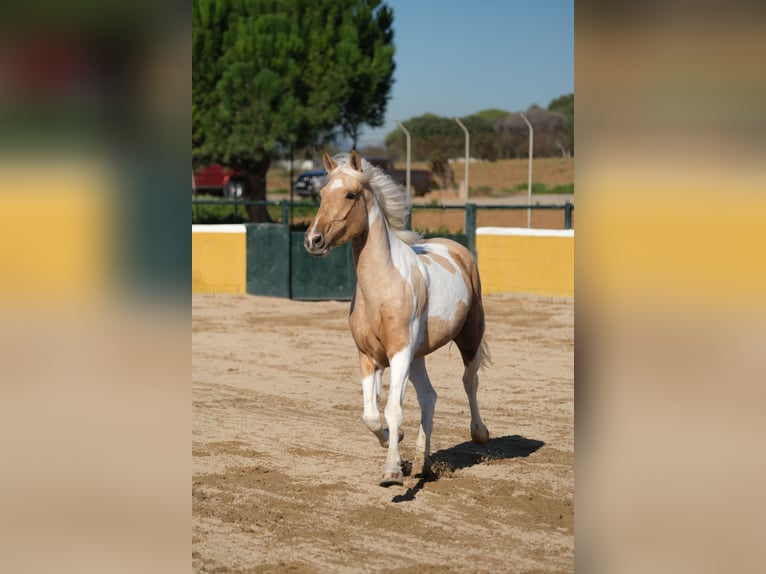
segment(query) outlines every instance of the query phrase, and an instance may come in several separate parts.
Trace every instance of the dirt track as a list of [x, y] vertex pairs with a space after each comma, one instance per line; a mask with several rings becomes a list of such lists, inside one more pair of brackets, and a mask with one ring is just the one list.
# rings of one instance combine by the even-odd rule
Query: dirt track
[[[362, 401], [356, 353], [347, 325], [348, 302], [302, 302], [251, 296], [197, 295], [193, 297], [192, 345], [193, 349], [193, 472], [192, 565], [198, 572], [412, 572], [571, 572], [574, 566], [573, 303], [518, 297], [485, 297], [489, 342], [494, 365], [480, 373], [479, 402], [492, 438], [485, 448], [470, 443], [468, 406], [460, 378], [462, 366], [455, 345], [439, 349], [426, 363], [438, 395], [431, 448], [437, 476], [428, 481], [407, 476], [404, 487], [381, 488], [377, 483], [386, 455], [362, 421]], [[413, 389], [405, 395], [403, 458], [411, 460], [420, 417]]]

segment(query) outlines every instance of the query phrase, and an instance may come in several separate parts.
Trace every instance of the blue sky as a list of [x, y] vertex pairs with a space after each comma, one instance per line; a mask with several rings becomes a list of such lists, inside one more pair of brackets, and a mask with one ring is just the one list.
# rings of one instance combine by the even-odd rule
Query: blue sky
[[395, 120], [405, 120], [428, 112], [447, 117], [469, 115], [485, 109], [496, 108], [512, 111], [526, 110], [533, 103], [545, 107], [556, 97], [574, 91], [574, 0], [387, 0], [387, 4], [394, 9], [395, 53], [396, 69], [384, 127], [374, 129], [364, 126], [358, 147], [382, 142], [386, 134], [396, 128]]

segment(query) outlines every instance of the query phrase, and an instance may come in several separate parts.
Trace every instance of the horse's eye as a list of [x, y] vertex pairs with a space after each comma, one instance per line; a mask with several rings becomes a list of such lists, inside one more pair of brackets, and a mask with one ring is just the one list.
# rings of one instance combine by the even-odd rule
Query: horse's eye
[[348, 192], [350, 193], [347, 193], [346, 198], [350, 200], [355, 200], [356, 198], [356, 194], [352, 192]]

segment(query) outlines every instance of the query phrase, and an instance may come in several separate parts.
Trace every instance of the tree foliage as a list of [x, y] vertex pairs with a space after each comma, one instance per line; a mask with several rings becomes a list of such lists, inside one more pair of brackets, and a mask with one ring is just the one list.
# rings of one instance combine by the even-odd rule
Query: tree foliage
[[566, 140], [565, 147], [569, 150], [570, 154], [574, 154], [574, 93], [563, 95], [551, 101], [548, 106], [549, 110], [563, 114], [567, 121], [568, 127], [567, 125], [568, 132], [565, 139]]
[[[525, 113], [534, 130], [534, 155], [538, 157], [567, 155], [566, 143], [570, 133], [568, 121], [563, 114], [535, 106], [528, 109]], [[500, 155], [504, 157], [524, 157], [528, 154], [529, 144], [529, 128], [519, 113], [508, 114], [497, 122], [497, 139]]]
[[[454, 175], [448, 161], [452, 158], [462, 158], [465, 154], [465, 134], [454, 119], [427, 113], [402, 122], [412, 137], [412, 154], [414, 161], [427, 161], [442, 188], [454, 187]], [[470, 157], [487, 160], [526, 157], [529, 143], [529, 129], [519, 114], [497, 109], [487, 109], [460, 119], [470, 134]], [[547, 110], [533, 103], [525, 113], [534, 128], [534, 153], [536, 157], [568, 156], [573, 153], [574, 137], [573, 133], [574, 95], [568, 94], [553, 100]], [[390, 156], [400, 158], [405, 154], [406, 141], [404, 132], [397, 128], [386, 135], [385, 144]]]
[[350, 28], [346, 31], [349, 35], [348, 42], [356, 49], [352, 51], [353, 60], [346, 80], [351, 88], [342, 108], [341, 126], [344, 134], [352, 139], [352, 147], [356, 150], [360, 126], [364, 124], [374, 127], [379, 127], [383, 124], [395, 67], [393, 39], [393, 12], [385, 6], [380, 6], [380, 0], [361, 2], [356, 9], [355, 29]]
[[[192, 9], [193, 92], [192, 97], [192, 158], [195, 165], [216, 162], [243, 170], [247, 176], [247, 198], [265, 199], [265, 178], [272, 159], [284, 155], [287, 150], [316, 145], [330, 138], [337, 128], [354, 135], [360, 124], [380, 125], [384, 115], [393, 75], [393, 12], [380, 0], [193, 0]], [[250, 209], [251, 219], [265, 219], [265, 210]]]
[[[412, 153], [414, 161], [428, 161], [431, 169], [443, 188], [454, 187], [454, 175], [448, 162], [449, 158], [465, 157], [465, 135], [462, 129], [453, 118], [447, 118], [428, 113], [403, 122], [414, 141]], [[497, 158], [495, 126], [495, 118], [505, 116], [508, 112], [500, 110], [486, 110], [460, 119], [470, 134], [470, 156], [493, 160]], [[386, 146], [392, 154], [400, 157], [404, 155], [406, 142], [404, 132], [397, 128], [386, 136]]]

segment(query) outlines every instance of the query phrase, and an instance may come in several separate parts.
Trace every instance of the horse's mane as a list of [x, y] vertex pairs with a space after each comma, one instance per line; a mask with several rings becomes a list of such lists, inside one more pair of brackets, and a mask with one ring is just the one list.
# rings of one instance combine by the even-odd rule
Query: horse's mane
[[406, 229], [406, 222], [410, 210], [407, 201], [405, 191], [402, 186], [395, 183], [391, 177], [379, 168], [369, 163], [366, 159], [362, 158], [362, 174], [349, 166], [349, 154], [344, 153], [336, 155], [333, 159], [337, 162], [339, 170], [356, 178], [367, 184], [374, 195], [390, 229], [397, 238], [407, 244], [412, 245], [422, 240], [422, 236], [418, 233]]

